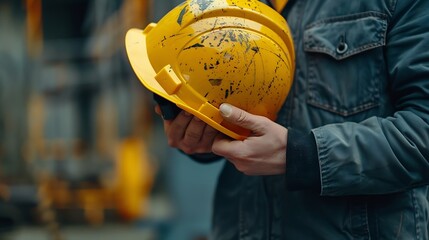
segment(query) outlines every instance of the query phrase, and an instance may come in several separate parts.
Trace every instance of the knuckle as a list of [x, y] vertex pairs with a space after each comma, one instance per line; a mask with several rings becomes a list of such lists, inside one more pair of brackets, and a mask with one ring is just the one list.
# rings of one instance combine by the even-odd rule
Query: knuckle
[[238, 114], [237, 122], [242, 122], [240, 123], [245, 122], [246, 122], [247, 118], [247, 116], [244, 111], [239, 111], [239, 116]]
[[180, 147], [181, 150], [187, 154], [192, 154], [196, 152], [196, 148], [195, 144], [189, 143], [191, 142], [183, 141]]
[[192, 131], [188, 131], [187, 133], [186, 131], [186, 137], [193, 140], [199, 140], [201, 138], [201, 134], [197, 132]]

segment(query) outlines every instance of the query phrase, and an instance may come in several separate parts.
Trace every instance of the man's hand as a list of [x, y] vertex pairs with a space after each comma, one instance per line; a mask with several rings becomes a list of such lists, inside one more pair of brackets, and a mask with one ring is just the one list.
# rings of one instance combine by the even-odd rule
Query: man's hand
[[251, 130], [251, 134], [247, 139], [240, 141], [231, 139], [224, 136], [218, 135], [213, 144], [212, 149], [213, 153], [223, 156], [234, 164], [237, 169], [247, 175], [275, 175], [285, 173], [286, 157], [287, 135], [287, 129], [265, 117], [253, 115], [243, 110], [227, 104], [221, 104], [220, 110], [225, 120], [241, 127]]
[[[187, 154], [207, 153], [211, 153], [212, 145], [215, 138], [218, 133], [218, 131], [208, 125], [196, 117], [185, 111], [181, 111], [174, 120], [164, 120], [164, 130], [167, 137], [169, 146], [180, 149]], [[159, 106], [155, 106], [155, 112], [161, 116], [161, 111]]]

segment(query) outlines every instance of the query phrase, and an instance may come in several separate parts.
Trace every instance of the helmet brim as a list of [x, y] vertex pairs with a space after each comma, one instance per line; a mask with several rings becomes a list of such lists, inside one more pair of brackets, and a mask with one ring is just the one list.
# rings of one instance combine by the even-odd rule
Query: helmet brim
[[[240, 140], [245, 139], [249, 133], [249, 131], [235, 127], [237, 130], [240, 129], [241, 134], [232, 131], [222, 124], [228, 125], [228, 123], [222, 123], [222, 119], [218, 122], [204, 114], [200, 113], [199, 109], [194, 109], [191, 107], [175, 94], [168, 94], [155, 78], [157, 74], [153, 68], [147, 52], [146, 31], [134, 28], [128, 31], [125, 38], [125, 45], [128, 58], [133, 69], [136, 75], [140, 81], [148, 90], [176, 104], [180, 108], [194, 115], [209, 125], [232, 138]], [[210, 109], [212, 116], [217, 115], [221, 116], [217, 108], [215, 109]], [[155, 27], [154, 23], [151, 27]]]
[[156, 74], [157, 74], [150, 63], [147, 51], [146, 36], [145, 32], [142, 30], [133, 28], [128, 31], [125, 38], [125, 45], [127, 53], [128, 58], [133, 69], [138, 78], [145, 87], [152, 92], [159, 95], [168, 100], [175, 103], [179, 100], [173, 95], [169, 95], [158, 82], [155, 78]]

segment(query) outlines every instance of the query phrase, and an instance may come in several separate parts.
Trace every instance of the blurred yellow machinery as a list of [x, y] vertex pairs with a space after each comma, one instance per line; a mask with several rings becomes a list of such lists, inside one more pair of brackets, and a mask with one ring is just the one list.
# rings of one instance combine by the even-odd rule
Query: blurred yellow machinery
[[[105, 219], [105, 210], [114, 210], [122, 221], [132, 221], [146, 216], [148, 209], [147, 205], [154, 180], [156, 168], [148, 150], [147, 141], [151, 122], [147, 116], [149, 113], [143, 106], [136, 110], [132, 116], [121, 116], [127, 118], [134, 119], [131, 133], [127, 136], [119, 136], [117, 126], [117, 119], [120, 115], [115, 108], [115, 104], [109, 104], [103, 101], [107, 94], [101, 93], [101, 99], [96, 107], [95, 140], [94, 149], [88, 149], [96, 152], [96, 158], [102, 161], [111, 161], [111, 168], [103, 169], [101, 165], [95, 180], [88, 181], [84, 179], [77, 182], [71, 182], [55, 170], [47, 171], [34, 167], [34, 178], [38, 186], [40, 217], [56, 232], [55, 210], [68, 209], [83, 209], [86, 222], [95, 225], [102, 224]], [[42, 92], [33, 92], [29, 98], [28, 127], [29, 134], [24, 154], [29, 166], [34, 166], [36, 160], [40, 162], [49, 161], [55, 165], [64, 165], [67, 158], [77, 162], [85, 169], [85, 161], [90, 152], [84, 147], [81, 139], [68, 139], [54, 138], [46, 139], [45, 135], [47, 110], [47, 99]], [[128, 0], [123, 0], [120, 8], [100, 26], [95, 27], [89, 42], [90, 57], [96, 60], [113, 58], [115, 53], [123, 49], [123, 35], [119, 30], [123, 29], [123, 34], [130, 26], [145, 26], [147, 19], [147, 14], [152, 1]], [[43, 0], [26, 0], [27, 20], [26, 18], [27, 46], [29, 56], [36, 60], [43, 54]], [[137, 101], [144, 105], [150, 105], [144, 96], [137, 96]]]
[[42, 213], [42, 220], [47, 221], [51, 221], [53, 217], [44, 218], [43, 212], [47, 212], [53, 209], [62, 210], [82, 209], [84, 212], [85, 219], [89, 224], [98, 225], [104, 223], [104, 212], [107, 210], [115, 210], [122, 221], [131, 221], [146, 217], [148, 206], [148, 202], [153, 183], [155, 171], [154, 167], [150, 164], [150, 160], [147, 154], [146, 146], [144, 142], [136, 138], [124, 140], [118, 144], [115, 170], [113, 178], [98, 182], [80, 182], [77, 186], [72, 186], [66, 181], [57, 178], [48, 174], [38, 173], [36, 177], [38, 184], [40, 204], [40, 209]]
[[155, 20], [176, 4], [180, 4], [180, 0], [162, 1], [146, 0], [0, 0], [0, 43], [0, 89], [0, 239], [15, 232], [17, 226], [45, 227], [50, 233], [47, 239], [60, 240], [68, 236], [69, 232], [61, 230], [77, 223], [80, 227], [106, 225], [135, 221], [133, 227], [142, 228], [159, 236], [171, 234], [172, 239], [191, 239], [177, 235], [204, 233], [209, 227], [211, 192], [217, 172], [213, 165], [207, 168], [191, 161], [180, 161], [181, 153], [168, 151], [161, 121], [151, 122], [159, 117], [153, 115], [152, 96], [135, 78], [126, 58], [123, 40], [126, 30], [132, 27], [144, 28], [148, 19]]

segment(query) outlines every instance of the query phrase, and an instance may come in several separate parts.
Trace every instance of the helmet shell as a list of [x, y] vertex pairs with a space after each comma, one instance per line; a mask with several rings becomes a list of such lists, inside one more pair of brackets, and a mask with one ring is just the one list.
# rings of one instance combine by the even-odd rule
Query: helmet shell
[[223, 121], [218, 108], [223, 103], [228, 103], [254, 114], [264, 116], [272, 120], [276, 118], [277, 113], [288, 95], [293, 79], [295, 64], [294, 48], [289, 28], [284, 18], [274, 10], [259, 1], [253, 0], [188, 0], [171, 11], [156, 24], [151, 24], [143, 31], [136, 29], [129, 30], [126, 37], [126, 47], [130, 62], [140, 81], [150, 90], [174, 103], [181, 108], [193, 114], [211, 126], [235, 139], [244, 139], [250, 131]]

